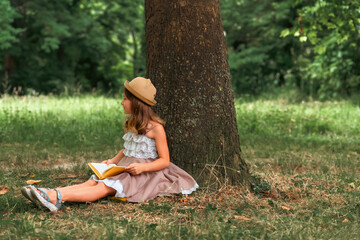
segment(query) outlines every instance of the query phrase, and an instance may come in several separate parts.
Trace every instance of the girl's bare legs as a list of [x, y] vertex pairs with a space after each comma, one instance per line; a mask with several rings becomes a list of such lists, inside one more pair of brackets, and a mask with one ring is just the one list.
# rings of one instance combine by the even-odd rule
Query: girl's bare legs
[[[90, 180], [82, 184], [60, 188], [58, 188], [62, 197], [62, 201], [83, 202], [91, 202], [110, 195], [115, 195], [116, 190], [105, 185], [104, 183], [100, 182], [99, 183], [93, 180]], [[49, 190], [45, 191], [49, 196], [51, 203], [56, 204], [57, 200], [58, 200], [56, 190]]]
[[[77, 188], [76, 190], [63, 188], [58, 189], [60, 192], [63, 201], [82, 202], [91, 202], [102, 198], [111, 195], [115, 195], [116, 191], [116, 190], [107, 186], [102, 182], [100, 182], [95, 185], [87, 187], [81, 188]], [[51, 192], [55, 193], [54, 202], [50, 201], [55, 204], [57, 200], [57, 196], [54, 190]], [[53, 200], [50, 196], [50, 200]]]
[[59, 190], [62, 189], [71, 190], [75, 190], [81, 188], [93, 186], [97, 185], [97, 182], [93, 180], [89, 180], [85, 182], [84, 183], [70, 186], [62, 187], [63, 188], [58, 188]]

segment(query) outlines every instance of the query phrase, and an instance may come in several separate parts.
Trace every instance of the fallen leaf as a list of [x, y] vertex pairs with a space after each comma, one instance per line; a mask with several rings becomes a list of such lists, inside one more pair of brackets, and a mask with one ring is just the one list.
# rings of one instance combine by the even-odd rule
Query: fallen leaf
[[342, 222], [349, 222], [349, 220], [345, 218]]
[[218, 197], [217, 201], [223, 201], [223, 199], [219, 198]]
[[43, 181], [41, 180], [29, 180], [25, 183], [29, 185], [35, 184]]
[[19, 176], [22, 178], [24, 178], [29, 176], [30, 174], [31, 173], [27, 173]]
[[199, 206], [200, 209], [206, 209], [206, 207], [204, 206]]
[[290, 208], [285, 206], [281, 206], [282, 209], [287, 211], [292, 210]]
[[247, 221], [251, 221], [251, 219], [244, 216], [236, 215], [234, 215], [235, 219], [237, 219]]
[[3, 195], [7, 193], [8, 191], [9, 193], [9, 188], [7, 186], [3, 186], [1, 187], [0, 188], [0, 195]]

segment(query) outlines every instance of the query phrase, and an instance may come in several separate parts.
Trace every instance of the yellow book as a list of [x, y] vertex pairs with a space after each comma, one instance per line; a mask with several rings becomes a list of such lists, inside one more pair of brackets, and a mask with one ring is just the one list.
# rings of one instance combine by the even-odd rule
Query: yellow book
[[115, 164], [109, 164], [109, 165], [101, 163], [87, 163], [99, 179], [103, 179], [117, 175], [125, 171], [125, 167], [123, 166], [118, 166]]
[[128, 202], [126, 197], [119, 197], [111, 196], [110, 199], [113, 200], [123, 202]]

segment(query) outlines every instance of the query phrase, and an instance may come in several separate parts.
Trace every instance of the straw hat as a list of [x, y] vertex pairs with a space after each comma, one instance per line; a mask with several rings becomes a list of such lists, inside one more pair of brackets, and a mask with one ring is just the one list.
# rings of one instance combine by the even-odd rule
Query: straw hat
[[138, 78], [134, 78], [131, 82], [127, 81], [124, 84], [125, 88], [129, 91], [136, 97], [147, 104], [151, 106], [155, 105], [157, 102], [155, 101], [156, 89], [153, 84], [152, 84], [150, 79], [148, 79], [141, 77], [136, 77]]

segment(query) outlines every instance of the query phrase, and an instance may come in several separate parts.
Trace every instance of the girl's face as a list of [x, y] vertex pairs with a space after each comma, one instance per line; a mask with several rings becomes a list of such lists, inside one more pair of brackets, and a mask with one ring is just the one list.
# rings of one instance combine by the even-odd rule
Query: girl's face
[[121, 103], [121, 105], [122, 105], [124, 109], [124, 113], [127, 114], [131, 114], [131, 102], [126, 96], [124, 92], [123, 97], [123, 99]]

